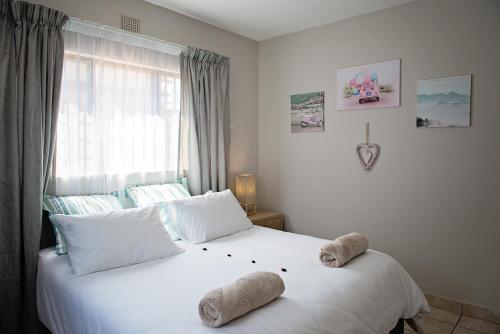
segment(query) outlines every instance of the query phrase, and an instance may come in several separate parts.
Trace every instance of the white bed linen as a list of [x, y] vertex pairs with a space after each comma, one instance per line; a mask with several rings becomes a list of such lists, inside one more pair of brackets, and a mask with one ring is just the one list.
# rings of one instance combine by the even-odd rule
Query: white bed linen
[[[39, 315], [43, 323], [55, 334], [177, 333], [290, 333], [387, 334], [396, 324], [399, 318], [412, 318], [419, 312], [428, 310], [428, 305], [421, 291], [404, 269], [390, 256], [371, 249], [342, 268], [330, 268], [322, 265], [318, 258], [319, 250], [326, 240], [259, 227], [254, 228], [198, 245], [181, 244], [187, 252], [169, 258], [77, 277], [72, 272], [66, 255], [57, 256], [51, 248], [40, 251], [37, 287]], [[276, 272], [283, 278], [286, 289], [282, 296], [268, 305], [216, 329], [205, 327], [198, 316], [198, 303], [202, 296], [210, 290], [224, 285], [246, 274], [260, 270]]]

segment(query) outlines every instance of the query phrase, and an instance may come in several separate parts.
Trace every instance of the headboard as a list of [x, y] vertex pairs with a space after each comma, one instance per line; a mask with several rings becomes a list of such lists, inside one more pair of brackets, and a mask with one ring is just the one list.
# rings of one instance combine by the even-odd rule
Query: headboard
[[49, 216], [49, 212], [45, 210], [43, 210], [42, 219], [42, 226], [40, 242], [40, 249], [42, 249], [55, 246], [56, 244], [55, 231], [54, 233], [53, 227], [50, 221]]

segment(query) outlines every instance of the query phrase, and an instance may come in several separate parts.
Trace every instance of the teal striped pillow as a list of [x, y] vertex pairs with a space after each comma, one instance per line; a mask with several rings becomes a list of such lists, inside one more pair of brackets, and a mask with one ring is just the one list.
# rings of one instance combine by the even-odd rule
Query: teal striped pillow
[[[85, 214], [123, 209], [123, 206], [116, 196], [110, 195], [89, 195], [87, 196], [45, 196], [43, 203], [43, 208], [51, 214], [63, 214], [67, 215], [80, 214]], [[56, 236], [57, 245], [56, 246], [56, 254], [61, 255], [67, 253], [67, 246], [59, 227], [53, 224]]]
[[173, 241], [179, 239], [172, 223], [168, 218], [168, 203], [175, 199], [185, 198], [191, 196], [187, 187], [186, 180], [185, 178], [176, 181], [161, 184], [141, 185], [130, 185], [126, 187], [125, 192], [126, 196], [138, 207], [153, 204], [159, 205], [161, 218]]

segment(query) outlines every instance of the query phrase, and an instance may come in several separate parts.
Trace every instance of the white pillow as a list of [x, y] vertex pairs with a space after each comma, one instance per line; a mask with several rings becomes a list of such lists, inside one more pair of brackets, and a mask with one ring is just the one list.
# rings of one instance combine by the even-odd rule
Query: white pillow
[[200, 243], [224, 236], [230, 235], [249, 228], [253, 226], [238, 202], [230, 190], [226, 190], [221, 192], [213, 192], [203, 195], [180, 199], [173, 200], [170, 204], [169, 213], [179, 235], [184, 240], [194, 243]]
[[80, 215], [52, 215], [51, 218], [60, 229], [67, 243], [69, 262], [74, 271], [78, 276], [90, 273], [134, 264], [167, 257], [181, 253], [183, 249], [177, 246], [171, 239], [160, 219], [160, 214], [157, 206], [147, 206], [145, 207]]

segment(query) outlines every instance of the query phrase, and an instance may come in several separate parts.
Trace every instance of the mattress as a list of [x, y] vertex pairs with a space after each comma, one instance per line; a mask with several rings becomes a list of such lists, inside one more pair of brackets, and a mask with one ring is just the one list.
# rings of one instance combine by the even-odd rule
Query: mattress
[[[341, 268], [328, 268], [319, 262], [318, 253], [327, 240], [255, 226], [242, 232], [197, 245], [181, 244], [187, 251], [173, 257], [77, 277], [73, 274], [66, 255], [57, 256], [52, 248], [40, 250], [37, 286], [37, 302], [40, 319], [53, 334], [174, 333], [291, 333], [388, 334], [400, 318], [412, 318], [422, 311], [428, 311], [428, 305], [420, 289], [406, 271], [392, 257], [371, 249]], [[206, 292], [229, 283], [244, 275], [256, 271], [269, 271], [278, 273], [283, 279], [286, 289], [282, 296], [269, 304], [217, 329], [209, 328], [203, 325], [198, 314], [198, 302]]]

